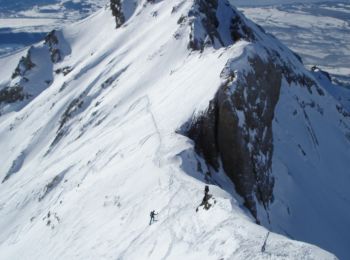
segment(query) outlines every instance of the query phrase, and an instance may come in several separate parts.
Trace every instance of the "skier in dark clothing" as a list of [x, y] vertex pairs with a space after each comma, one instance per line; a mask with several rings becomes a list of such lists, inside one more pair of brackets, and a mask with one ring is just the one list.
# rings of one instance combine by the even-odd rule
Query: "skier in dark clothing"
[[[203, 200], [202, 200], [201, 204], [197, 207], [196, 212], [197, 212], [199, 207], [204, 206], [204, 209], [208, 210], [208, 209], [213, 205], [209, 203], [209, 199], [213, 198], [212, 197], [211, 193], [210, 195], [209, 192], [209, 187], [207, 184], [205, 187]], [[216, 202], [215, 200], [214, 203]]]
[[150, 213], [150, 221], [149, 225], [153, 224], [152, 223], [156, 221], [155, 219], [155, 215], [159, 215], [156, 213], [155, 214], [155, 210], [152, 210]]
[[209, 186], [207, 184], [205, 187], [205, 194], [208, 194], [209, 192]]

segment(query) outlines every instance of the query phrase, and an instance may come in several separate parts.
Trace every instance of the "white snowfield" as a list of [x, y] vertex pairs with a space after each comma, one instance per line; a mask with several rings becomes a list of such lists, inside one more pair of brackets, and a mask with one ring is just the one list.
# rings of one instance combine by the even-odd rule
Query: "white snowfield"
[[[315, 246], [268, 231], [265, 227], [257, 225], [235, 193], [233, 186], [223, 173], [218, 173], [217, 178], [225, 189], [210, 184], [210, 192], [217, 202], [208, 210], [196, 209], [203, 197], [205, 181], [198, 168], [192, 141], [176, 131], [196, 113], [206, 108], [221, 84], [220, 75], [228, 59], [240, 59], [248, 50], [249, 42], [241, 41], [226, 48], [207, 48], [202, 52], [190, 52], [187, 47], [190, 27], [180, 27], [177, 22], [182, 14], [187, 14], [193, 1], [165, 1], [148, 4], [140, 4], [125, 25], [118, 29], [108, 7], [62, 31], [71, 52], [59, 63], [52, 65], [34, 55], [37, 63], [30, 73], [35, 79], [28, 88], [52, 78], [51, 82], [46, 89], [40, 89], [30, 101], [2, 106], [3, 113], [0, 117], [0, 181], [5, 180], [0, 185], [0, 260], [47, 259], [286, 259], [337, 259], [334, 255]], [[264, 216], [267, 212], [259, 212], [262, 222], [277, 232], [324, 246], [336, 253], [349, 256], [346, 247], [349, 240], [349, 175], [347, 171], [350, 163], [349, 143], [344, 134], [344, 126], [339, 124], [339, 114], [335, 107], [336, 101], [329, 95], [314, 98], [324, 111], [323, 117], [306, 104], [314, 97], [305, 88], [284, 83], [274, 125], [276, 147], [273, 172], [276, 177], [275, 202], [271, 205], [270, 226]], [[0, 89], [11, 83], [12, 74], [21, 56], [26, 56], [24, 52], [0, 58]], [[156, 209], [156, 223], [149, 225], [149, 212]], [[54, 71], [68, 66], [73, 70], [66, 75]], [[294, 96], [299, 96], [299, 102], [306, 102], [305, 111], [301, 110]], [[318, 145], [313, 142], [310, 132], [318, 136]], [[296, 108], [299, 114], [291, 116]]]
[[350, 68], [350, 46], [348, 43], [350, 40], [350, 1], [315, 1], [320, 3], [314, 3], [310, 0], [306, 1], [287, 1], [288, 4], [282, 5], [285, 1], [279, 1], [267, 6], [259, 6], [259, 4], [269, 4], [269, 1], [251, 1], [231, 0], [232, 4], [237, 4], [247, 17], [262, 26], [267, 32], [271, 33], [303, 58], [304, 63], [308, 66], [317, 65], [328, 72], [338, 76], [347, 78], [347, 83], [349, 86]]
[[327, 3], [339, 2], [343, 2], [345, 3], [350, 1], [348, 0], [301, 0], [231, 0], [229, 1], [236, 5], [247, 6], [260, 6], [273, 5], [290, 4], [301, 3], [305, 4], [316, 3], [322, 3], [320, 4]]

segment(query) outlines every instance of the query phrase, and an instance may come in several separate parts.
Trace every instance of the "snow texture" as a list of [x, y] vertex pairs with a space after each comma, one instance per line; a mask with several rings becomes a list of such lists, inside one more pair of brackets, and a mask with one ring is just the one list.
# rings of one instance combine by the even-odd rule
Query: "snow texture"
[[[86, 19], [63, 29], [62, 36], [68, 51], [58, 63], [52, 62], [49, 49], [42, 41], [32, 47], [34, 68], [28, 72], [24, 90], [31, 94], [31, 98], [2, 106], [0, 120], [0, 177], [3, 182], [0, 189], [0, 259], [213, 259], [337, 259], [334, 255], [312, 245], [290, 239], [298, 239], [314, 243], [325, 248], [343, 259], [349, 256], [347, 245], [349, 238], [349, 173], [349, 120], [338, 111], [336, 100], [328, 94], [321, 96], [297, 85], [283, 84], [274, 124], [275, 149], [273, 171], [277, 181], [275, 188], [275, 201], [269, 212], [269, 223], [264, 211], [259, 212], [264, 225], [282, 234], [274, 233], [256, 223], [244, 207], [232, 184], [221, 171], [210, 182], [210, 190], [217, 202], [210, 210], [195, 210], [202, 200], [206, 176], [200, 168], [204, 169], [205, 163], [194, 151], [193, 142], [177, 132], [195, 113], [205, 110], [221, 84], [220, 74], [230, 59], [243, 69], [246, 65], [244, 57], [253, 45], [243, 40], [221, 48], [206, 47], [201, 52], [188, 50], [188, 45], [191, 28], [177, 22], [192, 9], [193, 1], [163, 1], [145, 4], [119, 28], [115, 30], [115, 21], [109, 8], [102, 9]], [[28, 49], [0, 58], [0, 90], [12, 83], [11, 76], [21, 58], [27, 54]], [[154, 209], [159, 213], [156, 222], [149, 226], [149, 212]], [[268, 38], [273, 47], [281, 45]], [[295, 60], [292, 55], [288, 52], [286, 58]], [[64, 70], [68, 73], [55, 73]]]

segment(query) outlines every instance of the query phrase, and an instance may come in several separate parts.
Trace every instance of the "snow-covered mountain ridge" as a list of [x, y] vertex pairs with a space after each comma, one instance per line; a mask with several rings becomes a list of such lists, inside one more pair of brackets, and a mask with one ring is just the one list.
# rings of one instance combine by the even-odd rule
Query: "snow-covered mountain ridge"
[[[145, 259], [335, 259], [332, 255], [316, 247], [268, 232], [266, 228], [255, 224], [257, 220], [272, 230], [294, 238], [318, 244], [342, 258], [346, 256], [347, 227], [349, 222], [348, 192], [346, 188], [349, 179], [346, 170], [349, 163], [348, 117], [339, 112], [339, 104], [317, 83], [312, 74], [304, 69], [297, 56], [240, 14], [225, 1], [140, 1], [135, 6], [129, 1], [113, 1], [123, 19], [112, 16], [112, 10], [106, 8], [83, 21], [49, 35], [45, 41], [21, 52], [1, 58], [0, 107], [0, 144], [2, 149], [0, 171], [2, 182], [0, 192], [0, 235], [1, 259], [63, 259]], [[213, 139], [215, 146], [208, 149], [194, 149], [199, 146], [184, 135], [202, 115], [211, 124], [214, 117], [213, 129], [199, 124]], [[211, 209], [195, 211], [203, 196], [204, 183], [210, 183], [210, 190], [217, 202]], [[159, 211], [158, 222], [149, 227], [148, 216], [151, 209]], [[207, 116], [209, 104], [214, 102], [215, 117]], [[231, 160], [238, 161], [233, 172], [226, 162]], [[336, 150], [340, 155], [334, 163], [330, 163]], [[224, 169], [235, 183], [238, 196]], [[251, 212], [241, 206], [245, 202]], [[328, 207], [327, 211], [321, 207], [325, 202]], [[23, 95], [17, 98], [19, 87]]]

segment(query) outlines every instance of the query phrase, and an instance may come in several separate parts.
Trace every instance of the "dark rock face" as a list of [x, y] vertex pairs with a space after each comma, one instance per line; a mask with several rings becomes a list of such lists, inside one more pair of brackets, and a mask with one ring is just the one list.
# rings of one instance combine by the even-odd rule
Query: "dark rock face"
[[234, 16], [232, 19], [230, 28], [231, 36], [234, 42], [238, 41], [242, 39], [251, 42], [255, 40], [256, 38], [251, 28], [246, 25], [243, 20], [239, 15]]
[[116, 23], [116, 28], [118, 28], [125, 22], [125, 18], [122, 9], [122, 4], [120, 0], [110, 0], [110, 7], [112, 11], [112, 15], [115, 17]]
[[[53, 79], [52, 74], [47, 71], [49, 68], [53, 70], [53, 64], [59, 62], [71, 51], [69, 45], [65, 41], [62, 32], [54, 30], [47, 34], [44, 40], [44, 43], [37, 46], [31, 46], [28, 50], [25, 56], [21, 58], [11, 77], [12, 79], [5, 87], [0, 90], [0, 109], [1, 113], [11, 110], [11, 106], [6, 106], [6, 104], [23, 101], [27, 99], [30, 100], [38, 95], [37, 91], [41, 91], [51, 85]], [[71, 67], [65, 67], [59, 72], [65, 75], [71, 71]], [[37, 77], [39, 74], [41, 78], [45, 73], [45, 78], [39, 81]], [[15, 109], [21, 109], [18, 105]], [[26, 101], [21, 104], [25, 105]]]
[[28, 51], [26, 56], [21, 58], [15, 70], [12, 75], [12, 79], [17, 78], [15, 77], [21, 76], [23, 77], [26, 73], [26, 72], [30, 70], [34, 67], [37, 66], [32, 62], [31, 57], [31, 53], [32, 49], [30, 48]]
[[[254, 41], [256, 37], [253, 32], [245, 23], [242, 17], [230, 7], [230, 4], [225, 0], [195, 0], [193, 7], [190, 11], [187, 19], [182, 19], [182, 23], [188, 20], [191, 28], [191, 32], [189, 38], [188, 48], [195, 51], [202, 51], [206, 46], [223, 47], [242, 39], [249, 41]], [[220, 17], [217, 16], [219, 5], [224, 5], [229, 13], [229, 18], [225, 17], [225, 19], [231, 19], [229, 30], [231, 34], [231, 42], [226, 42], [224, 41], [218, 30], [220, 23]]]
[[61, 73], [65, 76], [69, 74], [73, 69], [73, 68], [69, 66], [65, 66], [67, 67], [60, 68], [56, 70], [55, 71], [56, 74], [60, 74]]
[[235, 75], [228, 64], [222, 74], [225, 82], [218, 91], [215, 98], [211, 102], [206, 112], [193, 120], [188, 132], [188, 136], [195, 141], [195, 148], [214, 169], [218, 170], [220, 158], [226, 173], [234, 183], [237, 191], [245, 200], [245, 204], [255, 218], [257, 218], [256, 205], [256, 200], [266, 208], [273, 199], [274, 178], [271, 174], [271, 169], [273, 149], [272, 123], [275, 107], [278, 101], [282, 77], [282, 69], [271, 60], [265, 62], [257, 56], [249, 59], [253, 71], [243, 75]]
[[51, 58], [52, 63], [56, 63], [62, 60], [62, 56], [60, 51], [58, 47], [59, 42], [56, 30], [54, 30], [47, 34], [44, 40], [45, 40], [45, 45], [47, 45], [49, 49]]
[[[24, 89], [23, 84], [29, 81], [27, 77], [29, 73], [36, 65], [32, 60], [32, 56], [33, 46], [28, 51], [26, 56], [22, 57], [21, 58], [11, 77], [12, 79], [19, 78], [19, 82], [15, 83], [16, 84], [11, 84], [0, 90], [0, 105], [14, 103], [19, 101], [23, 101], [25, 99], [30, 98], [31, 95], [25, 92]], [[1, 111], [0, 114], [1, 116]]]
[[[218, 5], [218, 0], [210, 0], [206, 1], [200, 0], [196, 0], [193, 10], [190, 10], [189, 17], [195, 17], [192, 22], [191, 27], [191, 31], [189, 45], [188, 47], [193, 50], [203, 50], [204, 46], [208, 45], [212, 45], [216, 39], [222, 43], [219, 33], [218, 34], [217, 29], [219, 22], [216, 16], [216, 12]], [[198, 22], [203, 27], [206, 34], [204, 38], [199, 35], [197, 35], [196, 28]], [[205, 14], [200, 18], [199, 13]]]
[[[237, 71], [233, 69], [235, 65], [234, 61], [228, 61], [220, 76], [223, 82], [207, 110], [192, 120], [186, 134], [194, 140], [196, 152], [202, 156], [215, 172], [221, 167], [235, 184], [236, 191], [243, 197], [246, 205], [258, 222], [257, 209], [257, 202], [267, 209], [273, 200], [274, 179], [271, 172], [273, 152], [273, 142], [272, 125], [275, 108], [279, 99], [282, 78], [290, 85], [294, 84], [306, 88], [312, 94], [316, 89], [316, 94], [324, 95], [323, 91], [308, 74], [299, 72], [298, 65], [303, 66], [300, 58], [277, 42], [273, 47], [268, 39], [274, 39], [266, 34], [263, 29], [251, 23], [228, 4], [227, 0], [194, 0], [194, 4], [187, 17], [182, 15], [178, 23], [182, 25], [187, 24], [191, 26], [190, 40], [188, 47], [194, 51], [202, 51], [207, 47], [220, 48], [233, 45], [237, 41], [243, 40], [251, 46], [257, 47], [254, 52], [247, 51], [248, 55], [242, 58], [250, 66], [249, 70], [242, 69]], [[230, 35], [219, 35], [225, 33]]]
[[26, 96], [26, 95], [23, 90], [23, 87], [19, 86], [15, 86], [13, 87], [6, 87], [0, 90], [0, 104], [3, 103], [13, 103], [18, 101], [22, 101]]
[[205, 113], [193, 119], [189, 128], [187, 134], [191, 139], [195, 141], [195, 147], [197, 152], [202, 155], [206, 162], [216, 170], [220, 169], [218, 160], [219, 156], [219, 148], [217, 142], [218, 120], [217, 97], [211, 101], [207, 110]]

